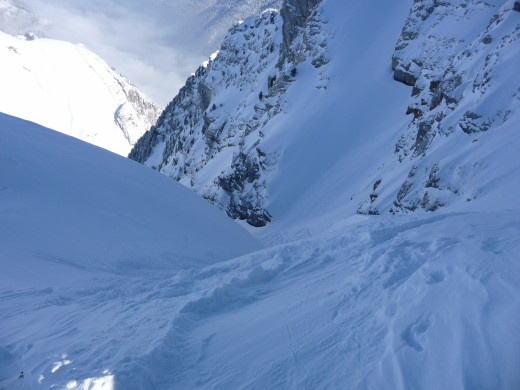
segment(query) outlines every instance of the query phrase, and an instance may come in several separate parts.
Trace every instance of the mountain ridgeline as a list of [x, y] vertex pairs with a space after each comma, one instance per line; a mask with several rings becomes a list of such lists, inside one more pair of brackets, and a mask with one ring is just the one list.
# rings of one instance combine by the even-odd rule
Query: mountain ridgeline
[[[157, 122], [136, 144], [128, 157], [154, 168], [196, 191], [205, 198], [224, 209], [231, 218], [239, 218], [254, 226], [263, 226], [272, 220], [267, 207], [269, 173], [276, 167], [279, 157], [276, 153], [265, 152], [261, 144], [265, 134], [261, 131], [265, 124], [284, 111], [284, 94], [288, 85], [296, 80], [297, 65], [311, 56], [317, 68], [328, 61], [322, 56], [320, 43], [313, 39], [312, 25], [316, 29], [319, 21], [309, 22], [312, 11], [319, 1], [315, 0], [287, 1], [279, 12], [267, 9], [259, 18], [251, 18], [235, 25], [229, 32], [216, 56], [199, 68], [164, 111]], [[302, 36], [306, 38], [295, 46], [295, 39]]]
[[0, 83], [3, 92], [0, 96], [0, 112], [34, 122], [122, 155], [127, 155], [135, 143], [151, 125], [155, 123], [160, 113], [159, 108], [146, 98], [140, 90], [97, 55], [81, 44], [74, 44], [60, 40], [44, 38], [47, 22], [41, 19], [21, 2], [16, 0], [0, 0], [0, 61], [2, 68], [0, 75]]
[[[298, 115], [295, 111], [305, 105], [294, 104], [288, 97], [294, 85], [315, 80], [308, 87], [307, 105], [328, 95], [330, 63], [338, 60], [328, 46], [336, 38], [323, 9], [328, 0], [285, 0], [280, 11], [267, 10], [259, 18], [251, 18], [235, 25], [226, 36], [219, 51], [192, 76], [161, 115], [157, 123], [136, 144], [128, 157], [155, 169], [188, 187], [227, 212], [231, 218], [244, 220], [251, 225], [261, 228], [276, 218], [271, 209], [272, 181], [284, 164], [285, 151], [294, 146], [294, 137], [285, 136], [280, 128], [283, 116]], [[387, 66], [392, 69], [394, 79], [411, 87], [411, 97], [401, 103], [409, 125], [399, 127], [393, 146], [380, 153], [388, 158], [357, 188], [346, 188], [344, 196], [358, 214], [394, 214], [421, 211], [431, 212], [448, 205], [474, 201], [485, 194], [484, 188], [493, 180], [482, 168], [479, 156], [492, 152], [480, 138], [482, 134], [503, 133], [493, 145], [498, 151], [507, 141], [506, 132], [497, 129], [511, 127], [518, 110], [520, 96], [519, 59], [520, 13], [512, 0], [476, 1], [458, 1], [414, 0], [410, 11]], [[357, 93], [346, 88], [342, 94]], [[330, 113], [322, 112], [324, 118], [331, 117]], [[335, 79], [336, 86], [344, 81]]]

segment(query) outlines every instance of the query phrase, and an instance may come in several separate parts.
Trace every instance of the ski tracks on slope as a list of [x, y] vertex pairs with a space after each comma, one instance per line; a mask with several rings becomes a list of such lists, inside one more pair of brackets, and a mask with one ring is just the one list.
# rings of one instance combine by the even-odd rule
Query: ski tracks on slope
[[[108, 368], [112, 370], [116, 389], [239, 388], [299, 389], [304, 388], [432, 388], [432, 384], [457, 389], [482, 383], [491, 388], [514, 388], [520, 343], [516, 327], [520, 310], [519, 273], [513, 260], [520, 249], [518, 216], [503, 214], [494, 215], [466, 214], [427, 215], [398, 218], [374, 217], [359, 225], [339, 228], [308, 239], [282, 245], [200, 269], [186, 269], [172, 273], [154, 270], [130, 277], [101, 279], [90, 286], [69, 294], [56, 290], [41, 294], [35, 304], [84, 308], [70, 313], [58, 311], [62, 324], [51, 337], [57, 341], [61, 332], [78, 328], [78, 336], [88, 326], [91, 340], [79, 340], [56, 348], [68, 348], [71, 364], [56, 366], [59, 356], [40, 369], [56, 383], [82, 383], [93, 375], [100, 376]], [[6, 296], [30, 293], [9, 291]]]
[[[520, 280], [512, 260], [520, 245], [515, 217], [502, 214], [484, 217], [477, 214], [447, 214], [431, 217], [424, 215], [411, 222], [407, 219], [377, 219], [349, 230], [329, 232], [321, 236], [280, 246], [207, 268], [199, 272], [184, 305], [177, 313], [166, 338], [153, 350], [152, 358], [146, 357], [139, 362], [150, 371], [150, 384], [164, 388], [188, 387], [193, 388], [323, 388], [348, 385], [357, 389], [390, 384], [396, 388], [430, 388], [442, 372], [446, 373], [443, 385], [461, 388], [480, 383], [499, 388], [515, 388], [514, 362], [518, 360], [514, 349], [520, 342], [514, 328], [520, 302], [515, 282]], [[490, 222], [496, 235], [488, 235]]]
[[[367, 326], [375, 312], [363, 306], [360, 310], [358, 303], [362, 297], [375, 294], [374, 283], [385, 289], [394, 289], [402, 285], [425, 264], [425, 252], [438, 250], [441, 245], [451, 245], [447, 242], [433, 245], [424, 243], [415, 244], [408, 241], [387, 243], [395, 239], [399, 234], [444, 219], [436, 217], [409, 224], [383, 229], [367, 235], [365, 226], [349, 232], [336, 232], [327, 236], [286, 244], [198, 271], [187, 272], [184, 278], [179, 278], [169, 289], [184, 291], [186, 303], [173, 316], [168, 333], [150, 354], [141, 358], [135, 367], [128, 368], [123, 375], [126, 387], [138, 383], [135, 388], [150, 386], [165, 388], [195, 384], [189, 382], [189, 375], [206, 357], [209, 346], [218, 336], [215, 332], [208, 334], [199, 342], [193, 340], [193, 332], [203, 324], [209, 322], [216, 316], [225, 316], [229, 313], [237, 312], [266, 298], [282, 294], [284, 289], [296, 284], [308, 285], [321, 278], [325, 286], [331, 274], [341, 275], [344, 279], [340, 289], [329, 292], [335, 302], [328, 316], [330, 322], [350, 322], [349, 328], [353, 335], [354, 343], [347, 348], [355, 350], [356, 360], [366, 359], [368, 354], [376, 355], [372, 347], [366, 345], [367, 337], [363, 332], [376, 328], [375, 334], [384, 335], [382, 320]], [[281, 380], [282, 387], [290, 383], [307, 385], [319, 381], [313, 372], [314, 378], [303, 379], [308, 373], [306, 366], [298, 357], [301, 348], [293, 334], [288, 320], [284, 325], [293, 366], [289, 372], [303, 378]], [[333, 332], [332, 336], [324, 336], [315, 347], [319, 354], [336, 348], [344, 335]], [[218, 365], [208, 378], [223, 376], [217, 371], [224, 368]], [[429, 278], [438, 280], [442, 277], [433, 273]], [[208, 382], [198, 383], [200, 387], [208, 386]], [[380, 296], [372, 299], [381, 301]], [[141, 375], [146, 372], [146, 379]]]

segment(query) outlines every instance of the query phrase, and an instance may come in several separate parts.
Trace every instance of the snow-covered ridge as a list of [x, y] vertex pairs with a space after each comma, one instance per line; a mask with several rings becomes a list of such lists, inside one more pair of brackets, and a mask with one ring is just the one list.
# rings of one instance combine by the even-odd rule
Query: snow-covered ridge
[[[279, 150], [264, 150], [263, 140], [267, 136], [262, 130], [272, 119], [286, 110], [285, 90], [296, 78], [298, 64], [309, 58], [317, 69], [328, 61], [322, 55], [324, 44], [316, 38], [319, 20], [308, 24], [305, 31], [306, 21], [317, 2], [294, 2], [284, 4], [281, 15], [274, 10], [267, 10], [258, 18], [250, 18], [234, 26], [224, 40], [217, 56], [200, 67], [162, 114], [157, 123], [136, 145], [129, 157], [152, 167], [191, 188], [213, 203], [226, 210], [229, 216], [245, 220], [253, 226], [263, 226], [271, 220], [267, 205], [269, 195], [267, 182], [270, 173], [278, 164]], [[301, 40], [295, 40], [299, 31]]]
[[[108, 378], [112, 369], [118, 365], [123, 355], [143, 354], [167, 333], [171, 310], [164, 306], [160, 318], [153, 308], [159, 302], [150, 296], [144, 299], [149, 302], [138, 309], [142, 316], [132, 309], [120, 318], [109, 306], [119, 301], [117, 312], [125, 305], [119, 299], [132, 290], [148, 296], [150, 283], [154, 284], [167, 275], [180, 277], [185, 270], [196, 269], [259, 249], [261, 245], [239, 226], [195, 194], [175, 182], [134, 162], [62, 134], [5, 114], [0, 114], [0, 270], [0, 306], [3, 314], [0, 323], [0, 388], [10, 389], [93, 388], [69, 385], [97, 374], [96, 361], [104, 366], [98, 374]], [[91, 316], [88, 312], [99, 304], [108, 304], [103, 311]], [[26, 371], [25, 380], [11, 382], [10, 378], [21, 371]], [[183, 292], [172, 287], [166, 294], [172, 296]], [[23, 320], [18, 315], [21, 310], [32, 318]], [[69, 307], [64, 310], [58, 309], [62, 303]], [[71, 340], [64, 334], [76, 334]], [[22, 304], [18, 299], [32, 301]], [[116, 345], [117, 352], [107, 344]]]
[[0, 111], [15, 116], [38, 123], [125, 156], [136, 141], [155, 121], [159, 113], [158, 108], [149, 101], [123, 76], [119, 74], [96, 55], [81, 45], [60, 41], [35, 37], [34, 35], [14, 36], [0, 32], [0, 59], [2, 66], [0, 77], [1, 92], [0, 97]]

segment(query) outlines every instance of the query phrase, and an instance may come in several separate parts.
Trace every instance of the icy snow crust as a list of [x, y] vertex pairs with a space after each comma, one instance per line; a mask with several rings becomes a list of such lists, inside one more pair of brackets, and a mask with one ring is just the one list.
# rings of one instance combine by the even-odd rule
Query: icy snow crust
[[36, 122], [40, 124], [125, 156], [139, 138], [157, 119], [159, 110], [140, 93], [130, 82], [107, 65], [104, 61], [81, 45], [61, 41], [20, 36], [13, 36], [0, 32], [0, 61], [2, 68], [0, 75], [0, 112]]
[[[520, 288], [520, 247], [518, 98], [514, 91], [517, 81], [519, 13], [512, 12], [512, 1], [479, 3], [472, 9], [479, 17], [444, 21], [455, 29], [460, 20], [469, 31], [460, 47], [472, 47], [476, 56], [457, 58], [457, 50], [449, 53], [456, 74], [466, 71], [461, 100], [453, 107], [448, 88], [439, 106], [424, 109], [426, 118], [440, 110], [456, 125], [464, 117], [465, 107], [509, 107], [509, 114], [484, 131], [466, 133], [459, 127], [448, 133], [434, 132], [423, 153], [413, 155], [419, 124], [405, 109], [429, 95], [429, 84], [411, 97], [412, 87], [393, 81], [392, 56], [412, 7], [423, 2], [399, 1], [386, 8], [375, 2], [328, 0], [320, 6], [287, 58], [294, 62], [280, 70], [289, 78], [263, 100], [281, 109], [274, 114], [245, 105], [239, 111], [234, 103], [258, 99], [279, 57], [267, 50], [267, 63], [254, 54], [253, 70], [265, 65], [266, 73], [235, 72], [226, 90], [226, 79], [217, 78], [216, 66], [230, 54], [222, 50], [198, 75], [215, 76], [217, 95], [209, 95], [195, 75], [185, 92], [191, 99], [187, 121], [204, 114], [216, 124], [257, 115], [259, 126], [246, 136], [234, 133], [202, 160], [205, 139], [185, 124], [172, 105], [162, 119], [174, 123], [184, 146], [169, 145], [177, 154], [165, 154], [169, 138], [158, 133], [148, 164], [178, 175], [181, 182], [199, 191], [207, 184], [221, 206], [228, 204], [214, 179], [243, 151], [271, 157], [269, 168], [256, 182], [265, 181], [268, 195], [252, 185], [241, 194], [257, 194], [274, 218], [264, 229], [249, 228], [267, 247], [261, 251], [247, 235], [228, 225], [197, 223], [188, 213], [180, 219], [164, 215], [178, 197], [195, 202], [187, 193], [158, 179], [157, 175], [104, 154], [104, 159], [81, 150], [78, 141], [69, 153], [69, 145], [52, 155], [56, 164], [43, 176], [33, 169], [47, 158], [31, 157], [37, 146], [20, 152], [21, 145], [36, 143], [40, 154], [57, 142], [1, 131], [0, 147], [16, 144], [0, 154], [9, 168], [0, 172], [2, 226], [0, 289], [0, 385], [9, 388], [144, 389], [512, 389], [520, 389]], [[490, 88], [472, 87], [480, 59], [497, 52]], [[267, 42], [281, 43], [279, 14], [272, 20], [267, 12], [258, 26]], [[233, 42], [264, 49], [251, 19], [231, 31], [248, 33], [249, 41], [232, 35]], [[432, 209], [420, 207], [410, 214], [404, 206], [423, 199], [425, 191], [445, 205]], [[58, 198], [71, 212], [63, 213], [56, 204], [46, 216], [38, 205], [56, 198], [55, 186], [64, 194]], [[479, 33], [496, 12], [499, 16], [493, 44], [479, 42], [490, 32]], [[47, 222], [70, 214], [69, 229], [53, 224], [58, 236], [72, 239], [46, 239], [53, 234]], [[389, 213], [405, 181], [412, 183], [395, 216]], [[183, 210], [198, 210], [202, 222], [211, 211], [200, 202], [195, 207], [179, 206]], [[411, 43], [400, 58], [415, 58], [420, 51]], [[5, 116], [2, 127], [27, 126]], [[441, 2], [435, 12], [451, 15], [443, 8], [457, 2]], [[71, 165], [68, 160], [86, 153], [84, 163]], [[41, 239], [35, 220], [50, 230]], [[431, 75], [416, 73], [419, 88]], [[205, 254], [207, 239], [218, 256]], [[69, 181], [80, 187], [68, 197]], [[121, 211], [131, 193], [137, 200]], [[22, 382], [15, 378], [21, 369], [27, 374]], [[396, 145], [404, 145], [408, 154], [396, 152]], [[38, 270], [38, 277], [28, 276], [28, 269]], [[233, 258], [227, 246], [243, 256]], [[297, 63], [297, 74], [291, 77], [292, 64]]]

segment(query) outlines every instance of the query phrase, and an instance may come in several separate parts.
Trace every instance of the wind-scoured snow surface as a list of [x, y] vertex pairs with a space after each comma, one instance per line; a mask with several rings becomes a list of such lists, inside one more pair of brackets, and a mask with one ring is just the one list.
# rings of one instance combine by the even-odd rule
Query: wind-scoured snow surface
[[[395, 1], [390, 8], [374, 2], [329, 0], [322, 3], [303, 26], [284, 33], [281, 14], [271, 11], [233, 27], [220, 53], [195, 74], [134, 151], [134, 157], [179, 180], [233, 215], [268, 225], [250, 231], [263, 242], [265, 249], [240, 247], [241, 256], [211, 261], [176, 261], [154, 249], [146, 255], [117, 238], [110, 247], [106, 243], [114, 234], [110, 224], [122, 213], [108, 203], [99, 235], [69, 233], [73, 238], [44, 246], [43, 255], [24, 255], [34, 234], [9, 233], [21, 209], [17, 200], [38, 198], [37, 173], [22, 182], [29, 187], [3, 204], [13, 221], [0, 232], [7, 240], [9, 273], [2, 272], [1, 312], [6, 314], [0, 328], [1, 384], [8, 388], [132, 389], [520, 389], [520, 284], [519, 133], [517, 44], [520, 13], [513, 10], [513, 1], [473, 2], [465, 10], [457, 2]], [[134, 223], [145, 221], [162, 233], [128, 240], [144, 248], [168, 248], [178, 226], [173, 218], [165, 225], [136, 202]], [[158, 173], [141, 169], [127, 176], [128, 184], [146, 188], [148, 204], [164, 211], [176, 201], [163, 200], [169, 192], [150, 181]], [[70, 176], [92, 190], [99, 187], [83, 169], [64, 162], [52, 172]], [[444, 35], [459, 31], [459, 23], [467, 29], [458, 46], [436, 50]], [[443, 53], [460, 86], [454, 87], [438, 73]], [[76, 245], [87, 253], [80, 266], [65, 250]], [[111, 182], [110, 192], [122, 202], [132, 193]], [[98, 219], [97, 213], [83, 211], [83, 190], [77, 217]], [[30, 268], [41, 270], [36, 282], [25, 275]], [[480, 77], [479, 61], [490, 67], [488, 77]], [[306, 8], [315, 2], [295, 0], [288, 3]], [[418, 41], [401, 45], [413, 30]], [[30, 173], [41, 159], [23, 165]], [[11, 153], [7, 159], [13, 167], [21, 165]], [[22, 230], [30, 232], [35, 219], [30, 218]], [[493, 124], [487, 127], [485, 113], [493, 114]], [[421, 62], [425, 68], [416, 68], [406, 60]], [[290, 22], [297, 26], [301, 15], [295, 14]], [[498, 106], [504, 106], [503, 116], [495, 116]], [[103, 259], [99, 268], [90, 258]], [[420, 122], [432, 120], [428, 130]], [[13, 186], [5, 185], [4, 198]], [[204, 248], [204, 239], [193, 250]], [[22, 369], [25, 379], [16, 379]]]
[[13, 36], [0, 32], [0, 60], [2, 67], [0, 74], [0, 112], [30, 120], [122, 155], [127, 155], [132, 146], [147, 129], [156, 122], [159, 110], [151, 103], [125, 78], [119, 74], [96, 55], [81, 45], [75, 45], [67, 42], [33, 37], [30, 33], [23, 36]]

